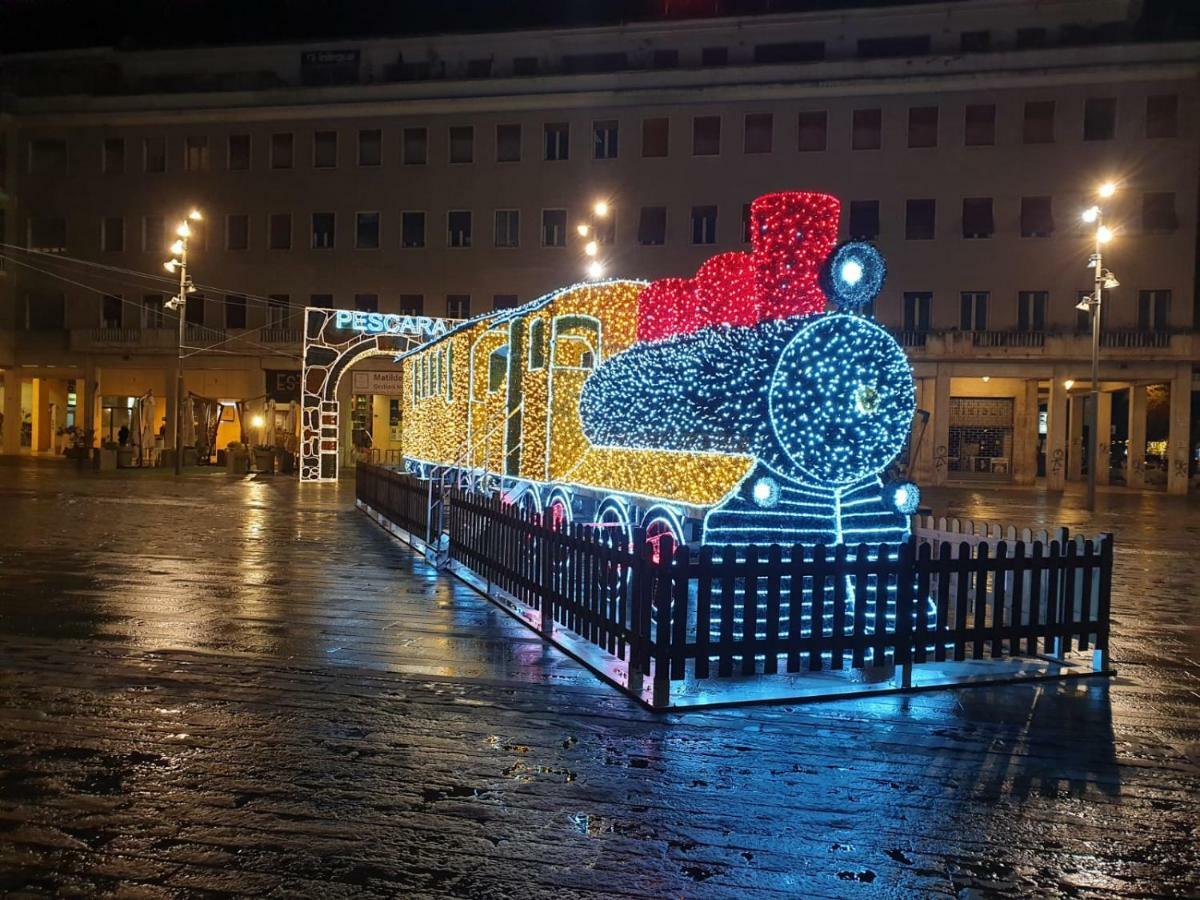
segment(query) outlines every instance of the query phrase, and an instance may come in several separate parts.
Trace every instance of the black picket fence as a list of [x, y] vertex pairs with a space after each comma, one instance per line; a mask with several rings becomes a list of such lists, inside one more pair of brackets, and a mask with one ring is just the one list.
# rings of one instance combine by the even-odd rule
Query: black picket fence
[[[360, 463], [356, 468], [356, 496], [390, 521], [421, 540], [426, 540], [431, 536], [430, 525], [431, 510], [436, 514], [439, 504], [440, 496], [432, 482], [417, 479], [402, 472], [380, 466]], [[435, 529], [440, 529], [440, 525], [435, 524]]]
[[[540, 616], [542, 633], [553, 636], [553, 623], [627, 665], [631, 690], [651, 678], [655, 697], [668, 697], [672, 681], [889, 667], [908, 674], [913, 664], [1043, 656], [1061, 659], [1071, 650], [1096, 652], [1097, 668], [1107, 668], [1112, 565], [1112, 535], [1095, 540], [964, 543], [795, 547], [674, 547], [667, 538], [655, 545], [636, 529], [630, 541], [608, 529], [575, 524], [557, 529], [537, 515], [477, 494], [450, 490], [444, 516], [449, 558]], [[363, 475], [360, 467], [359, 498], [419, 537], [430, 516], [416, 507], [432, 494], [426, 482], [396, 473]]]

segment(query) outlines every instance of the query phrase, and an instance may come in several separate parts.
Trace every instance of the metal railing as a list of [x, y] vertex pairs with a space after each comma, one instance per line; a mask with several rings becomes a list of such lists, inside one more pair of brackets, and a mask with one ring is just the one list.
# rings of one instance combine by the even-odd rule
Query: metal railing
[[287, 326], [264, 326], [260, 331], [259, 341], [269, 344], [299, 344], [303, 340], [300, 329]]

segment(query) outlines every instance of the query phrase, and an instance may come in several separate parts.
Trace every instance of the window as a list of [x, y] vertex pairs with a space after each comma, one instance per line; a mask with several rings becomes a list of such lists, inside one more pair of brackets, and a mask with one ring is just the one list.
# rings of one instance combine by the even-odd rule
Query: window
[[770, 153], [772, 149], [773, 137], [773, 117], [771, 113], [746, 114], [744, 125], [744, 152], [748, 154]]
[[905, 237], [909, 240], [930, 240], [934, 238], [935, 232], [936, 202], [932, 199], [913, 199], [906, 202], [906, 228]]
[[101, 317], [102, 327], [112, 329], [120, 329], [123, 324], [123, 298], [119, 295], [102, 295], [101, 302]]
[[449, 162], [453, 164], [467, 164], [473, 162], [473, 153], [474, 131], [473, 126], [452, 126], [448, 129], [449, 135]]
[[148, 173], [162, 173], [166, 171], [166, 147], [164, 138], [145, 138], [143, 142], [143, 153], [144, 171]]
[[313, 150], [313, 167], [318, 168], [333, 168], [337, 166], [337, 131], [318, 131], [314, 133]]
[[849, 237], [853, 240], [874, 240], [878, 238], [880, 230], [879, 200], [851, 200], [849, 214]]
[[26, 294], [25, 326], [28, 331], [60, 331], [64, 328], [65, 312], [65, 296], [60, 293], [31, 293]]
[[564, 54], [561, 61], [563, 71], [568, 74], [600, 73], [613, 72], [628, 68], [628, 58], [626, 53], [621, 51], [578, 53]]
[[450, 211], [447, 218], [448, 224], [448, 245], [453, 248], [466, 248], [471, 246], [471, 211]]
[[290, 213], [278, 213], [269, 215], [269, 240], [268, 245], [270, 250], [290, 250], [292, 246], [292, 217]]
[[382, 131], [378, 129], [361, 129], [358, 133], [358, 165], [364, 167], [376, 167], [382, 165]]
[[203, 326], [205, 323], [205, 318], [206, 302], [203, 294], [195, 293], [187, 296], [185, 304], [184, 318], [186, 324], [194, 326]]
[[1153, 192], [1143, 194], [1142, 215], [1142, 229], [1146, 232], [1169, 232], [1178, 229], [1178, 221], [1175, 208], [1175, 194], [1170, 192]]
[[985, 52], [991, 49], [990, 36], [990, 32], [985, 30], [961, 32], [960, 36], [960, 50], [963, 52]]
[[993, 198], [964, 198], [962, 209], [962, 237], [967, 238], [990, 238], [994, 232]]
[[470, 295], [466, 294], [448, 294], [446, 300], [446, 314], [448, 318], [457, 319], [465, 319], [470, 317]]
[[791, 63], [817, 61], [824, 59], [825, 55], [825, 46], [823, 41], [810, 41], [806, 42], [796, 42], [774, 43], [756, 45], [754, 49], [754, 63], [765, 64]]
[[1138, 331], [1164, 331], [1168, 329], [1169, 308], [1171, 295], [1171, 290], [1141, 290], [1138, 296]]
[[504, 248], [514, 248], [519, 246], [519, 210], [510, 210], [496, 210], [494, 222], [494, 246]]
[[310, 294], [310, 301], [308, 305], [317, 308], [329, 309], [334, 307], [334, 294]]
[[312, 241], [311, 246], [316, 249], [333, 249], [335, 242], [335, 213], [313, 213], [312, 218]]
[[989, 292], [962, 292], [960, 296], [960, 331], [986, 331], [988, 327], [988, 308]]
[[355, 248], [374, 250], [380, 248], [380, 212], [360, 212], [356, 215]]
[[354, 310], [364, 312], [379, 312], [378, 295], [369, 293], [356, 293], [354, 296]]
[[699, 156], [710, 155], [718, 155], [720, 151], [720, 143], [721, 121], [719, 116], [701, 116], [693, 118], [693, 155]]
[[657, 206], [641, 208], [638, 232], [638, 241], [640, 245], [656, 246], [665, 244], [666, 233], [667, 213], [666, 207]]
[[249, 170], [251, 166], [251, 140], [249, 135], [243, 134], [236, 134], [228, 136], [227, 153], [227, 168], [232, 171]]
[[928, 292], [904, 292], [903, 297], [903, 319], [902, 328], [904, 332], [927, 333], [931, 327], [931, 312], [932, 294]]
[[415, 127], [403, 129], [402, 162], [406, 165], [425, 165], [427, 161], [427, 129], [423, 127]]
[[647, 158], [661, 158], [668, 156], [669, 146], [669, 119], [665, 117], [643, 119], [642, 128], [642, 157]]
[[539, 65], [537, 57], [517, 57], [513, 59], [513, 74], [516, 76], [532, 76], [538, 74]]
[[822, 110], [800, 112], [798, 118], [798, 151], [822, 151], [826, 149], [827, 143], [827, 111]]
[[1084, 130], [1083, 137], [1084, 141], [1110, 140], [1115, 137], [1116, 98], [1089, 98], [1085, 100], [1084, 117]]
[[611, 206], [606, 217], [595, 222], [593, 230], [593, 234], [599, 245], [611, 245], [615, 243], [616, 222], [617, 214], [615, 210]]
[[231, 214], [226, 217], [226, 249], [232, 251], [243, 251], [248, 250], [249, 216], [245, 214]]
[[142, 302], [143, 320], [143, 327], [150, 329], [160, 329], [166, 327], [163, 294], [148, 294], [143, 296]]
[[271, 136], [271, 157], [270, 164], [272, 169], [292, 169], [294, 164], [294, 139], [292, 133], [276, 133]]
[[664, 69], [677, 68], [679, 65], [679, 54], [678, 50], [672, 49], [655, 49], [652, 54], [651, 66], [655, 69]]
[[209, 169], [208, 146], [208, 139], [204, 136], [189, 136], [185, 138], [184, 157], [184, 169], [188, 172], [205, 172]]
[[728, 64], [728, 49], [725, 47], [707, 47], [702, 49], [701, 56], [701, 62], [702, 66], [723, 66]]
[[145, 216], [142, 220], [142, 248], [143, 252], [165, 253], [168, 244], [166, 240], [164, 219], [160, 216]]
[[1025, 332], [1033, 331], [1038, 332], [1045, 330], [1045, 314], [1049, 292], [1041, 291], [1023, 291], [1018, 293], [1018, 331]]
[[857, 150], [881, 149], [881, 109], [859, 109], [853, 111], [852, 124], [852, 149]]
[[1146, 107], [1146, 138], [1173, 138], [1177, 136], [1178, 130], [1178, 97], [1174, 95], [1147, 96]]
[[550, 161], [561, 161], [569, 158], [569, 127], [567, 123], [549, 123], [544, 126], [545, 160]]
[[714, 244], [716, 239], [717, 207], [712, 205], [692, 207], [691, 215], [692, 229], [692, 243], [697, 245]]
[[1023, 131], [1023, 142], [1027, 144], [1050, 143], [1054, 141], [1054, 122], [1055, 106], [1054, 101], [1027, 101], [1024, 106]]
[[59, 253], [65, 252], [67, 243], [66, 238], [66, 220], [62, 217], [54, 217], [34, 216], [29, 219], [28, 226], [28, 245], [29, 249], [42, 252]]
[[1022, 237], [1050, 237], [1054, 231], [1054, 224], [1052, 212], [1052, 198], [1048, 196], [1021, 197], [1020, 225]]
[[566, 247], [566, 210], [560, 209], [550, 209], [542, 211], [542, 247]]
[[857, 55], [861, 58], [893, 58], [929, 54], [931, 44], [929, 35], [911, 35], [905, 36], [870, 38], [860, 38], [857, 43]]
[[102, 220], [101, 249], [105, 252], [124, 252], [124, 220], [120, 217], [107, 217]]
[[1026, 27], [1017, 29], [1016, 38], [1016, 48], [1023, 49], [1039, 48], [1046, 45], [1048, 36], [1047, 29], [1043, 27]]
[[493, 294], [493, 309], [506, 309], [518, 306], [518, 295], [514, 294]]
[[519, 162], [521, 158], [521, 147], [522, 129], [520, 124], [502, 124], [497, 126], [496, 132], [497, 148], [497, 162]]
[[925, 148], [936, 147], [938, 142], [938, 106], [925, 106], [923, 107], [911, 107], [909, 111], [908, 132], [908, 148]]
[[281, 328], [286, 327], [290, 318], [290, 296], [285, 294], [269, 294], [268, 298], [267, 315], [267, 326], [273, 328]]
[[125, 141], [121, 138], [106, 138], [103, 143], [102, 158], [102, 170], [104, 174], [111, 175], [123, 174], [125, 170]]
[[29, 174], [52, 175], [67, 175], [68, 163], [68, 154], [66, 141], [59, 139], [34, 139], [29, 142]]
[[742, 222], [741, 241], [744, 245], [752, 242], [751, 227], [751, 203], [744, 203], [742, 206]]
[[994, 104], [970, 104], [965, 107], [964, 142], [966, 146], [992, 146], [995, 142], [995, 124], [996, 108]]
[[594, 149], [594, 158], [599, 160], [606, 159], [616, 159], [618, 155], [618, 122], [614, 120], [601, 120], [593, 123]]
[[424, 310], [423, 294], [399, 294], [400, 315], [422, 315]]
[[401, 220], [401, 247], [411, 249], [425, 247], [425, 213], [417, 211], [407, 211], [402, 213]]
[[225, 295], [224, 306], [224, 321], [226, 329], [245, 329], [247, 325], [247, 301], [245, 296], [236, 294]]

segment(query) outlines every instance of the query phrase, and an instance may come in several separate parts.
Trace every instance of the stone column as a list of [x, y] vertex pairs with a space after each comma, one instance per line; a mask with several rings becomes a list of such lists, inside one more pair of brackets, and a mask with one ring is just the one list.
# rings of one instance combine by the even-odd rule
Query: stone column
[[950, 418], [950, 377], [948, 367], [938, 363], [934, 387], [933, 407], [931, 411], [930, 433], [927, 438], [932, 443], [932, 465], [933, 469], [931, 483], [935, 485], [944, 485], [948, 479], [947, 458], [948, 454]]
[[1034, 380], [1025, 380], [1022, 395], [1018, 397], [1019, 414], [1015, 424], [1014, 449], [1012, 463], [1012, 479], [1015, 484], [1030, 485], [1035, 483], [1037, 472], [1038, 420], [1038, 382]]
[[85, 432], [93, 434], [90, 447], [98, 446], [96, 431], [98, 427], [97, 416], [98, 393], [100, 373], [96, 366], [93, 358], [89, 357], [85, 359], [84, 375], [81, 383], [77, 383], [77, 419], [82, 410], [82, 426]]
[[1070, 395], [1069, 438], [1067, 477], [1070, 481], [1082, 481], [1083, 461], [1086, 450], [1083, 439], [1083, 430], [1086, 414], [1086, 395], [1082, 394]]
[[1145, 468], [1147, 391], [1145, 386], [1134, 385], [1129, 388], [1128, 419], [1128, 448], [1126, 466], [1126, 482], [1129, 487], [1143, 488], [1145, 484]]
[[[914, 417], [912, 440], [914, 444], [910, 449], [910, 454], [915, 450], [910, 459], [910, 476], [919, 484], [931, 483], [933, 475], [933, 436], [932, 432], [933, 422], [932, 409], [934, 402], [934, 379], [920, 378], [917, 381], [917, 408], [930, 413], [930, 420], [922, 425], [920, 416]], [[919, 447], [914, 443], [919, 440]]]
[[1112, 393], [1101, 391], [1098, 396], [1097, 425], [1097, 465], [1096, 480], [1097, 484], [1110, 484], [1111, 454], [1112, 414]]
[[1046, 454], [1046, 488], [1052, 491], [1063, 491], [1065, 482], [1066, 468], [1068, 395], [1064, 384], [1065, 372], [1063, 368], [1056, 366], [1053, 370], [1049, 388]]
[[6, 455], [17, 455], [20, 451], [20, 438], [22, 419], [21, 397], [22, 383], [15, 369], [10, 368], [4, 372], [4, 416], [2, 434], [0, 438], [0, 450]]
[[166, 388], [166, 424], [167, 428], [164, 449], [176, 449], [178, 445], [176, 438], [177, 423], [176, 408], [178, 404], [177, 395], [178, 390], [177, 383], [179, 367], [179, 361], [177, 357], [171, 357], [167, 365]]
[[1187, 494], [1189, 485], [1190, 434], [1191, 372], [1190, 362], [1177, 366], [1170, 390], [1170, 415], [1167, 454], [1167, 490], [1169, 494]]
[[31, 450], [36, 453], [47, 451], [52, 447], [53, 430], [50, 413], [50, 383], [47, 378], [32, 378], [32, 391], [31, 400], [32, 409]]

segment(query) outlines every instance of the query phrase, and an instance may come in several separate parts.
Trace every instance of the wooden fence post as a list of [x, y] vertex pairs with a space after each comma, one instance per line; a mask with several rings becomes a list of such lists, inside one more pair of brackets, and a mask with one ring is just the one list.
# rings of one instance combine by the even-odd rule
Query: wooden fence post
[[1099, 536], [1100, 548], [1099, 593], [1097, 607], [1097, 626], [1096, 641], [1093, 651], [1093, 670], [1097, 672], [1108, 672], [1111, 665], [1109, 645], [1113, 554], [1113, 533], [1103, 533]]
[[553, 526], [549, 523], [550, 516], [543, 516], [541, 524], [535, 527], [535, 536], [534, 551], [540, 554], [539, 560], [540, 582], [539, 586], [540, 632], [546, 639], [552, 639], [554, 630], [553, 597], [554, 592], [553, 577], [553, 563], [555, 536]]

